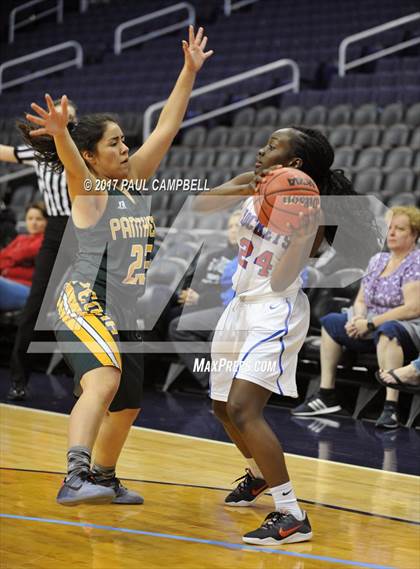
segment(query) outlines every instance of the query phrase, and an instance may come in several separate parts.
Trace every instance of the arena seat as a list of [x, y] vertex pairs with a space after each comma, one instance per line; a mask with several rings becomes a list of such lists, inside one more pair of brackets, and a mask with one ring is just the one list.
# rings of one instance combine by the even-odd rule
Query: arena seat
[[401, 206], [417, 206], [417, 197], [414, 193], [410, 192], [403, 192], [403, 193], [395, 195], [388, 200], [387, 205], [388, 207]]
[[254, 126], [254, 122], [256, 113], [255, 109], [251, 107], [247, 107], [242, 109], [236, 113], [233, 122], [234, 127], [250, 126]]
[[251, 147], [243, 152], [241, 157], [240, 166], [244, 168], [246, 170], [250, 169], [254, 169], [256, 161], [257, 150], [253, 147]]
[[194, 126], [187, 130], [184, 135], [182, 141], [183, 145], [191, 147], [200, 147], [204, 144], [207, 133], [206, 127], [201, 126]]
[[372, 124], [361, 127], [356, 130], [353, 142], [352, 142], [355, 147], [359, 148], [363, 148], [378, 145], [381, 135], [382, 131], [380, 127], [376, 124]]
[[358, 156], [354, 165], [353, 166], [353, 171], [356, 172], [370, 168], [374, 167], [379, 168], [382, 164], [384, 157], [384, 151], [382, 147], [378, 146], [374, 146], [372, 147], [368, 147], [363, 150], [363, 152], [359, 152]]
[[278, 123], [278, 109], [273, 106], [266, 106], [258, 110], [255, 117], [254, 126], [257, 127], [261, 127], [269, 125], [275, 128]]
[[382, 167], [383, 171], [387, 173], [391, 172], [399, 168], [410, 167], [412, 163], [413, 159], [414, 152], [410, 147], [404, 146], [400, 146], [390, 150], [386, 157], [385, 161]]
[[327, 108], [323, 105], [317, 105], [312, 107], [305, 112], [305, 115], [303, 120], [303, 124], [308, 127], [318, 124], [322, 124], [327, 122]]
[[379, 124], [385, 127], [389, 127], [397, 123], [401, 123], [403, 119], [404, 111], [404, 106], [400, 103], [394, 103], [385, 107], [380, 114], [379, 119]]
[[418, 126], [413, 132], [410, 141], [410, 147], [414, 150], [419, 150], [420, 148], [420, 126]]
[[417, 151], [415, 155], [413, 166], [413, 169], [417, 176], [420, 177], [420, 151]]
[[405, 123], [412, 127], [419, 127], [420, 125], [420, 103], [416, 103], [413, 105], [407, 110], [405, 118]]
[[390, 148], [398, 146], [405, 146], [409, 139], [410, 132], [410, 128], [405, 124], [394, 124], [389, 128], [385, 130], [382, 138], [381, 145], [385, 148]]
[[227, 144], [229, 131], [227, 127], [223, 126], [218, 126], [213, 128], [208, 132], [207, 137], [205, 143], [207, 147], [219, 147], [226, 146]]
[[351, 145], [353, 141], [354, 131], [352, 126], [348, 125], [341, 125], [332, 129], [328, 137], [331, 145], [335, 148], [343, 146], [347, 146]]
[[231, 171], [229, 170], [213, 170], [209, 175], [207, 179], [208, 187], [212, 188], [221, 185], [233, 177]]
[[252, 137], [251, 144], [255, 149], [257, 149], [266, 145], [269, 138], [273, 131], [273, 128], [270, 126], [265, 126], [255, 131]]
[[193, 151], [191, 166], [195, 167], [208, 168], [212, 166], [214, 162], [216, 155], [216, 151], [211, 148], [204, 148]]
[[175, 167], [184, 168], [190, 165], [191, 157], [191, 150], [188, 148], [174, 146], [170, 150], [168, 155], [167, 164], [171, 167]]
[[335, 154], [335, 158], [333, 166], [335, 168], [351, 168], [355, 160], [356, 153], [355, 149], [351, 146], [342, 146], [336, 150]]
[[411, 192], [413, 188], [415, 175], [413, 171], [409, 168], [401, 168], [390, 173], [387, 177], [383, 188], [382, 193], [384, 197], [388, 198], [395, 195], [399, 193]]
[[373, 124], [377, 122], [378, 112], [378, 106], [374, 103], [366, 103], [356, 108], [353, 112], [352, 123], [355, 127], [362, 126], [368, 124]]
[[244, 126], [238, 127], [232, 127], [229, 135], [228, 142], [228, 147], [240, 147], [247, 146], [250, 144], [253, 131], [252, 127]]
[[343, 104], [332, 107], [328, 112], [328, 116], [327, 125], [334, 127], [343, 124], [347, 124], [351, 123], [352, 115], [352, 109], [351, 105], [347, 104]]
[[240, 149], [236, 148], [231, 148], [229, 149], [224, 149], [223, 151], [219, 152], [216, 158], [214, 165], [217, 168], [233, 168], [239, 165], [240, 157], [241, 153]]
[[356, 191], [361, 194], [369, 194], [375, 192], [379, 192], [381, 189], [383, 176], [382, 171], [378, 168], [369, 168], [358, 173], [354, 180], [354, 186]]
[[291, 106], [279, 111], [279, 127], [288, 127], [294, 125], [298, 125], [302, 123], [303, 113], [303, 109], [299, 106]]

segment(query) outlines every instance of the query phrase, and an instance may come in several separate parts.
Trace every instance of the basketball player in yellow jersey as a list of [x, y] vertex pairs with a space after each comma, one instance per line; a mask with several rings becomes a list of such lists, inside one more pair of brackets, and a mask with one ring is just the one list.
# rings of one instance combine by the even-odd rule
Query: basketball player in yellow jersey
[[[204, 52], [207, 40], [201, 27], [196, 35], [190, 26], [189, 42], [183, 41], [185, 63], [174, 88], [161, 114], [155, 129], [139, 150], [129, 158], [122, 130], [111, 115], [92, 115], [84, 117], [75, 125], [68, 125], [68, 105], [66, 95], [61, 98], [61, 112], [55, 108], [50, 96], [46, 95], [47, 110], [34, 103], [30, 106], [38, 115], [27, 115], [28, 120], [41, 127], [35, 130], [26, 129], [27, 136], [37, 152], [51, 163], [54, 157], [64, 165], [72, 204], [72, 216], [79, 242], [79, 251], [70, 282], [65, 283], [58, 302], [58, 340], [69, 339], [78, 344], [74, 354], [66, 354], [82, 393], [69, 416], [68, 472], [56, 500], [62, 505], [72, 505], [85, 502], [143, 503], [142, 497], [122, 486], [115, 474], [116, 464], [130, 428], [140, 410], [142, 382], [139, 354], [121, 354], [118, 345], [121, 335], [118, 330], [119, 313], [124, 299], [134, 298], [143, 287], [154, 235], [154, 225], [141, 196], [121, 190], [122, 184], [111, 185], [112, 190], [86, 193], [85, 187], [96, 187], [99, 180], [146, 180], [153, 175], [170, 147], [183, 119], [196, 75], [212, 51]], [[103, 256], [98, 270], [92, 271], [92, 260], [103, 254], [103, 243], [108, 243], [106, 261]], [[96, 450], [94, 466], [91, 473], [91, 455], [94, 444]], [[105, 302], [105, 282], [107, 287], [108, 306]]]

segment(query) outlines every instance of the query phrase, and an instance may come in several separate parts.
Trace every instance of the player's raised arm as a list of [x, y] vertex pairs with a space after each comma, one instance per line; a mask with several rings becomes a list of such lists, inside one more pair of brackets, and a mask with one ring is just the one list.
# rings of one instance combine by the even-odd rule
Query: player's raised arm
[[197, 212], [201, 213], [212, 212], [227, 209], [244, 199], [255, 193], [256, 179], [254, 172], [246, 172], [236, 176], [218, 187], [212, 188], [208, 191], [204, 192], [194, 198], [192, 209]]
[[199, 28], [195, 37], [193, 26], [189, 26], [189, 42], [183, 40], [182, 45], [185, 59], [183, 68], [171, 93], [162, 111], [155, 129], [141, 147], [130, 159], [130, 178], [148, 179], [155, 173], [161, 161], [170, 147], [182, 123], [197, 73], [208, 58], [213, 54], [212, 50], [205, 52], [207, 41], [203, 28]]

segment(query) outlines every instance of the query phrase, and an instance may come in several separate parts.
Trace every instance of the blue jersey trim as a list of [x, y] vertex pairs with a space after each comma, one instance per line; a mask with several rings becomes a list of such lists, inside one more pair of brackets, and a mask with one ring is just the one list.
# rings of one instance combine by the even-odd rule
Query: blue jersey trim
[[280, 395], [283, 395], [279, 380], [283, 373], [284, 372], [282, 364], [282, 357], [285, 350], [285, 345], [284, 340], [288, 333], [289, 329], [289, 323], [292, 310], [292, 306], [289, 299], [287, 297], [286, 300], [288, 307], [288, 313], [286, 317], [285, 329], [284, 333], [280, 338], [281, 350], [279, 356], [279, 367], [280, 373], [276, 380], [277, 385]]
[[[263, 343], [264, 343], [280, 335], [280, 340], [282, 347], [282, 351], [279, 358], [280, 373], [279, 377], [282, 375], [281, 358], [285, 348], [284, 345], [283, 339], [288, 333], [289, 320], [292, 308], [291, 304], [288, 298], [285, 298], [288, 305], [288, 313], [286, 319], [285, 327], [275, 332], [269, 336], [259, 341], [251, 347], [243, 357], [233, 377], [233, 379], [237, 378], [238, 371], [239, 371], [242, 364], [253, 350]], [[280, 391], [280, 395], [282, 393], [277, 379], [276, 381]]]

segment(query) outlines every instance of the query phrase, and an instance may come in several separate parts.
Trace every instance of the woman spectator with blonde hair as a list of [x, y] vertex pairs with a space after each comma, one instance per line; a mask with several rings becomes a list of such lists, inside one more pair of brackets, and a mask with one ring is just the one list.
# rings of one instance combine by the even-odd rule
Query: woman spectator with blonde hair
[[[328, 314], [321, 319], [322, 328], [321, 337], [321, 385], [319, 391], [291, 412], [296, 416], [324, 415], [342, 410], [335, 396], [335, 383], [336, 369], [344, 347], [357, 352], [372, 352], [376, 350], [379, 366], [383, 371], [398, 368], [417, 357], [420, 350], [420, 251], [416, 246], [420, 233], [420, 209], [413, 206], [397, 206], [390, 209], [387, 215], [389, 223], [387, 238], [388, 252], [383, 252], [373, 255], [351, 311], [345, 314], [333, 313]], [[384, 409], [376, 423], [376, 427], [393, 428], [399, 427], [398, 408], [398, 390], [387, 388]]]

